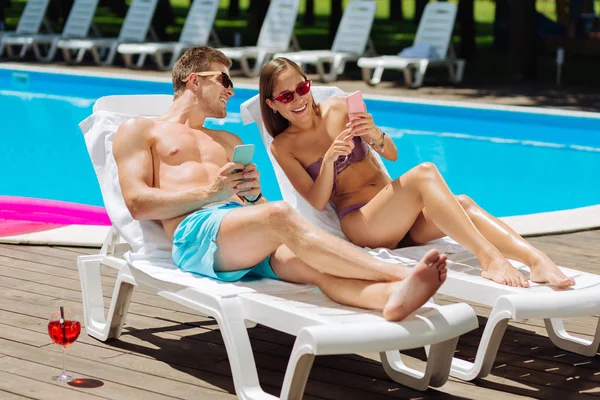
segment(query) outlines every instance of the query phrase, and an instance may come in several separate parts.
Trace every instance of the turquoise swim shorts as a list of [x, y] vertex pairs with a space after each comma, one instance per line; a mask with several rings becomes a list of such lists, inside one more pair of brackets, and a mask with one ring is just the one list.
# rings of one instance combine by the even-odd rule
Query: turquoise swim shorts
[[179, 224], [174, 233], [173, 238], [172, 258], [177, 266], [183, 270], [219, 280], [229, 282], [236, 281], [247, 275], [275, 279], [279, 279], [271, 269], [269, 256], [254, 267], [241, 270], [224, 272], [219, 270], [215, 256], [218, 246], [216, 242], [218, 232], [223, 218], [232, 210], [244, 206], [236, 202], [228, 202], [221, 204], [206, 207], [189, 215]]

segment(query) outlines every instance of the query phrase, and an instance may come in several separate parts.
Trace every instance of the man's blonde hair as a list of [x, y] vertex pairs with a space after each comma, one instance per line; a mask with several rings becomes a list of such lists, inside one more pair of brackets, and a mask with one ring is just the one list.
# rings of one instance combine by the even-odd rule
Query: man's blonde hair
[[213, 63], [218, 63], [230, 68], [233, 62], [219, 50], [206, 46], [200, 46], [189, 49], [178, 59], [173, 68], [172, 73], [172, 79], [175, 99], [183, 94], [186, 84], [183, 80], [187, 78], [191, 73], [208, 71], [213, 68]]

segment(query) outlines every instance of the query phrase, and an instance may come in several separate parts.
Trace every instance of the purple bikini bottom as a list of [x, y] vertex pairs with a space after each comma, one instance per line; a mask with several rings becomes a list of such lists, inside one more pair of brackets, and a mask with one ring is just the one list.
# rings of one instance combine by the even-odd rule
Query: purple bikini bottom
[[338, 211], [338, 216], [340, 220], [346, 215], [351, 212], [355, 210], [357, 210], [363, 207], [367, 203], [359, 203], [344, 208]]

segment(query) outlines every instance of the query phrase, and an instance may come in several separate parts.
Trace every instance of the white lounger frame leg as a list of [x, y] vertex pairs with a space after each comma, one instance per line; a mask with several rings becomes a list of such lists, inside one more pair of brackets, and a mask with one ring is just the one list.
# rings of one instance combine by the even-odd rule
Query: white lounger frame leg
[[[103, 341], [110, 339], [117, 339], [122, 332], [134, 286], [139, 286], [153, 291], [161, 296], [161, 290], [150, 285], [138, 282], [135, 277], [137, 272], [129, 267], [126, 261], [120, 259], [98, 255], [80, 257], [78, 264], [82, 288], [85, 327], [89, 335]], [[217, 303], [212, 299], [205, 299], [201, 302], [196, 302], [170, 293], [164, 297], [194, 309], [204, 316], [211, 316], [215, 318], [222, 334], [229, 358], [234, 382], [237, 395], [242, 399], [275, 399], [277, 398], [264, 392], [260, 386], [246, 325], [244, 319], [239, 313], [242, 309], [237, 298], [220, 299]], [[119, 270], [111, 303], [107, 317], [105, 317], [100, 275], [100, 268], [102, 264]], [[213, 308], [205, 305], [212, 304]], [[301, 398], [301, 394], [294, 398]]]
[[449, 375], [447, 372], [451, 365], [451, 361], [458, 342], [458, 337], [451, 340], [433, 345], [426, 348], [427, 354], [427, 361], [425, 371], [421, 372], [407, 366], [402, 362], [400, 351], [390, 351], [380, 353], [381, 360], [385, 371], [391, 379], [400, 384], [422, 391], [427, 390], [428, 386], [437, 387], [441, 387], [446, 383]]
[[595, 356], [598, 352], [600, 345], [600, 319], [598, 322], [593, 340], [589, 340], [572, 335], [567, 332], [561, 319], [557, 318], [552, 318], [548, 319], [544, 319], [546, 329], [549, 337], [554, 345], [564, 350], [591, 357]]
[[[480, 342], [474, 362], [454, 358], [452, 362], [451, 375], [464, 380], [471, 380], [489, 375], [493, 366], [502, 338], [511, 319], [522, 320], [539, 317], [541, 308], [545, 309], [547, 304], [551, 301], [553, 293], [533, 293], [521, 295], [506, 295], [499, 298], [491, 312]], [[586, 297], [593, 299], [598, 288], [591, 288], [564, 293], [560, 302], [551, 312], [545, 310], [546, 315], [553, 318], [544, 319], [548, 335], [552, 342], [561, 349], [586, 356], [595, 356], [598, 351], [600, 343], [600, 320], [598, 323], [594, 337], [592, 341], [571, 335], [566, 330], [560, 318], [566, 316], [586, 316], [595, 315], [597, 311], [597, 306], [594, 301], [586, 301]]]
[[[132, 267], [123, 259], [111, 255], [120, 251], [119, 235], [113, 230], [108, 236], [99, 255], [79, 256], [78, 263], [82, 292], [85, 327], [89, 335], [102, 341], [118, 338], [122, 332], [134, 287], [139, 286], [194, 310], [201, 315], [214, 317], [218, 324], [225, 344], [232, 372], [236, 393], [242, 399], [278, 399], [264, 392], [260, 386], [255, 362], [247, 330], [256, 324], [245, 319], [243, 301], [264, 301], [252, 293], [229, 297], [219, 297], [182, 286], [159, 281]], [[280, 399], [302, 399], [307, 381], [315, 356], [324, 355], [345, 354], [350, 348], [360, 352], [376, 352], [381, 343], [365, 341], [365, 337], [376, 337], [381, 334], [388, 338], [396, 338], [406, 334], [404, 327], [386, 323], [370, 325], [361, 324], [359, 328], [349, 324], [311, 326], [300, 329], [286, 370]], [[426, 390], [428, 386], [441, 386], [447, 381], [452, 358], [459, 338], [455, 337], [430, 346], [427, 365], [424, 374], [402, 364], [399, 351], [380, 352], [385, 371], [394, 381], [417, 390]], [[118, 273], [108, 314], [105, 316], [100, 272], [102, 265], [117, 269]], [[407, 348], [414, 348], [421, 338], [414, 334], [410, 343], [404, 342]], [[464, 318], [464, 307], [450, 318]], [[387, 348], [395, 348], [396, 340], [391, 343]]]

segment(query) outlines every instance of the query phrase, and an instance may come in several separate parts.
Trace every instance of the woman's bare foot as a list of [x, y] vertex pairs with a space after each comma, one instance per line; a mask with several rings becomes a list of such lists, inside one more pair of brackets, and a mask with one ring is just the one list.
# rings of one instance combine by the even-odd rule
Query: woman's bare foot
[[533, 282], [540, 283], [550, 283], [551, 285], [563, 288], [575, 285], [575, 281], [573, 279], [566, 276], [549, 257], [542, 253], [536, 257], [536, 260], [529, 265], [531, 273], [530, 274], [530, 278]]
[[383, 310], [383, 317], [390, 321], [400, 321], [413, 312], [431, 298], [443, 283], [445, 281], [447, 272], [446, 267], [447, 255], [440, 255], [438, 251], [434, 249], [429, 251], [415, 266], [410, 276], [400, 282], [391, 283], [390, 289], [391, 293]]
[[481, 276], [484, 278], [489, 279], [497, 283], [515, 287], [529, 287], [529, 282], [522, 273], [515, 268], [502, 256], [501, 256], [491, 258], [491, 261], [486, 263], [482, 262], [482, 272]]

